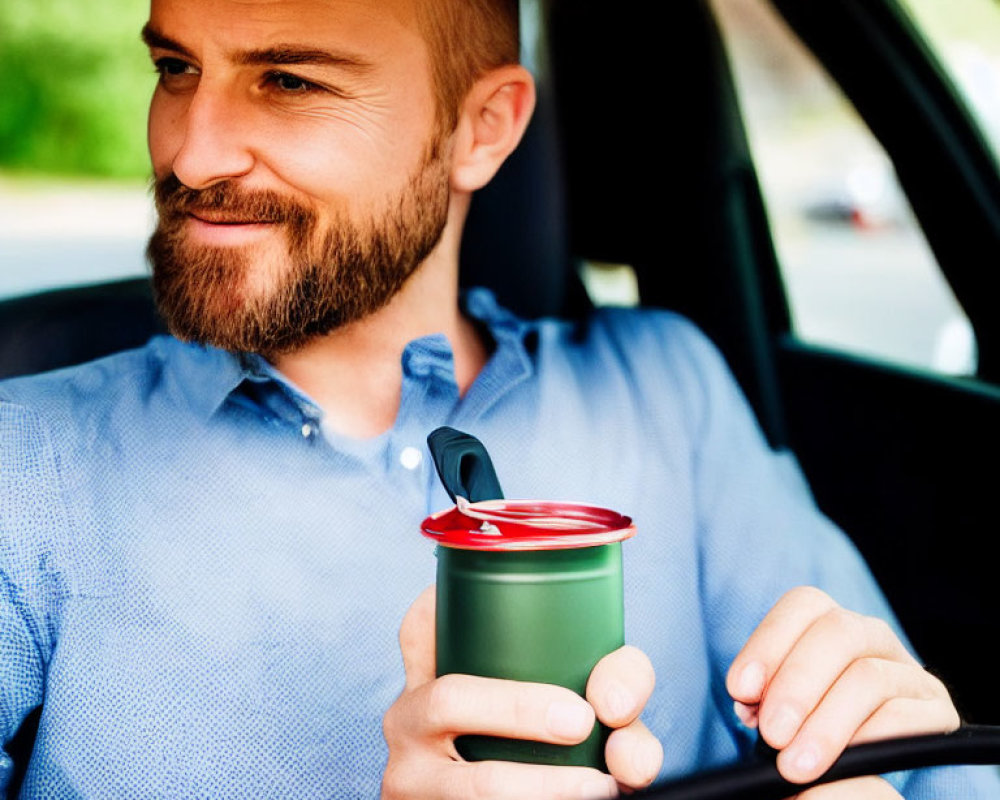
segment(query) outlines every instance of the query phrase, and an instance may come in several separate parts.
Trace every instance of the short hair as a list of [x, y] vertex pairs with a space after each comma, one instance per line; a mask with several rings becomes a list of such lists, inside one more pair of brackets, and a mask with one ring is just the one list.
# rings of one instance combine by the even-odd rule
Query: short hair
[[519, 17], [518, 0], [418, 0], [418, 18], [429, 49], [437, 110], [437, 125], [441, 136], [449, 135], [457, 125], [461, 105], [467, 93], [477, 79], [491, 69], [519, 62]]

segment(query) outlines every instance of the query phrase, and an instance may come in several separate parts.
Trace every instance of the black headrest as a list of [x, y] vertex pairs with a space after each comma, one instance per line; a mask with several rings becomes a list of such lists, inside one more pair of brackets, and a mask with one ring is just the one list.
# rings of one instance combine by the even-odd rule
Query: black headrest
[[43, 371], [84, 362], [119, 350], [142, 345], [151, 335], [164, 329], [155, 311], [149, 281], [141, 278], [91, 286], [51, 291], [29, 296], [0, 301], [0, 378]]
[[521, 143], [489, 184], [474, 195], [465, 229], [460, 260], [462, 286], [484, 285], [494, 290], [500, 303], [524, 317], [557, 316], [578, 316], [590, 305], [570, 255], [564, 179], [553, 101], [548, 87], [539, 83], [536, 111]]

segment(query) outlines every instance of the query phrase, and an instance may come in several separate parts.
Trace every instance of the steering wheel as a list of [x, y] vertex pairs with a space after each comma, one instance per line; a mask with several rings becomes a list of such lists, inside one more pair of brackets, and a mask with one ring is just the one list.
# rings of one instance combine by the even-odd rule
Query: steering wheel
[[680, 779], [660, 782], [632, 796], [652, 800], [782, 800], [813, 786], [849, 778], [920, 768], [950, 765], [1000, 764], [1000, 726], [986, 725], [966, 725], [951, 733], [897, 738], [856, 745], [846, 749], [838, 760], [817, 780], [807, 784], [795, 784], [781, 778], [772, 754], [760, 755], [750, 762], [708, 771]]

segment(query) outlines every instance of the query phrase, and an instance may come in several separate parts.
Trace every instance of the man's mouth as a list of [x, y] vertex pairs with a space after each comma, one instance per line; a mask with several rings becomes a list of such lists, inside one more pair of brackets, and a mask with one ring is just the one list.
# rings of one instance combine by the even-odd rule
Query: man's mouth
[[272, 219], [254, 218], [230, 214], [223, 212], [204, 211], [199, 210], [189, 212], [188, 216], [198, 221], [206, 224], [228, 226], [255, 225], [273, 224], [276, 221]]
[[237, 213], [220, 211], [197, 210], [188, 212], [184, 215], [186, 219], [186, 237], [193, 243], [215, 246], [237, 246], [250, 244], [258, 240], [263, 236], [269, 236], [276, 228], [277, 219], [264, 218]]

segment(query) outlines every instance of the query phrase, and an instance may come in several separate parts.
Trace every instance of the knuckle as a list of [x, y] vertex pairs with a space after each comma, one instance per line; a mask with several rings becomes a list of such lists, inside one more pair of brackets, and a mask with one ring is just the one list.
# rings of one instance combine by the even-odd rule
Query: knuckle
[[957, 710], [951, 702], [942, 705], [939, 719], [940, 721], [939, 730], [945, 733], [954, 731], [958, 729], [962, 722]]
[[926, 693], [921, 699], [930, 702], [937, 711], [936, 718], [939, 722], [938, 729], [942, 732], [950, 732], [959, 728], [962, 723], [961, 717], [945, 684], [936, 676], [929, 672], [924, 672], [925, 681], [924, 686]]
[[876, 641], [882, 641], [888, 643], [892, 643], [896, 641], [897, 637], [892, 627], [886, 620], [876, 617], [868, 617], [866, 619], [875, 642]]
[[866, 626], [868, 619], [856, 613], [843, 608], [839, 606], [835, 606], [824, 613], [822, 618], [824, 624], [835, 638], [846, 647], [856, 648], [859, 644], [867, 639]]
[[880, 730], [890, 732], [901, 732], [913, 730], [911, 703], [905, 702], [903, 698], [892, 698], [883, 703], [876, 713]]
[[956, 729], [960, 723], [957, 712], [951, 704], [940, 704], [928, 706], [926, 702], [909, 700], [905, 698], [891, 698], [877, 712], [877, 729], [883, 736], [893, 736], [905, 734], [924, 734], [949, 732]]
[[932, 673], [925, 670], [924, 673], [926, 681], [925, 684], [928, 698], [941, 698], [951, 704], [951, 695], [949, 690], [942, 680]]
[[835, 606], [824, 613], [824, 619], [828, 621], [834, 627], [846, 633], [851, 634], [855, 633], [863, 626], [862, 618], [855, 613], [839, 606]]
[[427, 722], [433, 730], [446, 730], [462, 707], [466, 704], [468, 693], [464, 684], [460, 677], [455, 675], [445, 675], [433, 681], [430, 685], [427, 695], [426, 710], [425, 714]]
[[384, 740], [391, 746], [396, 741], [400, 727], [398, 721], [399, 713], [399, 700], [386, 711], [382, 721], [382, 729]]
[[884, 690], [889, 688], [890, 680], [888, 665], [883, 659], [867, 657], [854, 661], [850, 668], [855, 678], [859, 680], [863, 685], [877, 687]]
[[783, 597], [783, 599], [799, 604], [808, 604], [815, 607], [827, 607], [835, 604], [831, 597], [825, 592], [816, 587], [807, 585], [798, 586], [788, 591]]

